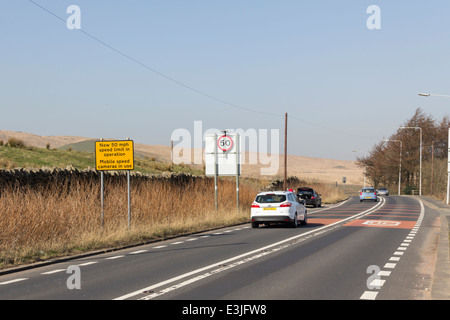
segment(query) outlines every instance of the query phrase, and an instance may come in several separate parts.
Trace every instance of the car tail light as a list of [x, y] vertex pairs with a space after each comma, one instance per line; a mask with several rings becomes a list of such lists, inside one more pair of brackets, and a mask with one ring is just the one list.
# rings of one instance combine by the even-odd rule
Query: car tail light
[[291, 207], [291, 203], [290, 202], [286, 202], [284, 203], [283, 203], [279, 206], [282, 207]]
[[360, 192], [360, 195], [362, 195], [362, 192]]
[[258, 204], [254, 203], [251, 205], [251, 208], [260, 208], [260, 206]]
[[376, 191], [375, 193], [374, 191], [374, 195], [377, 195]]
[[314, 200], [316, 198], [314, 196], [310, 196], [312, 197], [310, 198]]

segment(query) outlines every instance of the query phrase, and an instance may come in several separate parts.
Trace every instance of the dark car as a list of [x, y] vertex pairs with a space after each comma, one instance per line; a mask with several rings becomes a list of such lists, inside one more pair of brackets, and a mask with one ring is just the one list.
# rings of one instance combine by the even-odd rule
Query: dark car
[[307, 187], [301, 187], [297, 189], [297, 195], [299, 199], [304, 199], [307, 205], [311, 205], [314, 207], [321, 207], [322, 203], [321, 194], [318, 194], [314, 189]]

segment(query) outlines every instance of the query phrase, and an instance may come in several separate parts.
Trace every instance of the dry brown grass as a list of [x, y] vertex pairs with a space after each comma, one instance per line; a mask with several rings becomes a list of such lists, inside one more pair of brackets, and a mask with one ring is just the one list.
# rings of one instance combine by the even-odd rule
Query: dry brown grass
[[[209, 178], [188, 179], [182, 183], [169, 179], [139, 180], [131, 184], [131, 228], [128, 230], [128, 213], [126, 187], [126, 177], [122, 180], [111, 182], [105, 181], [104, 225], [101, 225], [100, 190], [99, 181], [89, 182], [75, 182], [32, 189], [27, 187], [3, 189], [0, 196], [0, 269], [60, 256], [71, 255], [92, 250], [118, 247], [161, 239], [176, 235], [190, 233], [249, 221], [251, 201], [267, 182], [256, 179], [241, 179], [240, 188], [240, 210], [236, 210], [236, 185], [233, 179], [221, 178], [218, 185], [219, 197], [219, 211], [214, 210], [214, 180]], [[310, 184], [321, 192], [326, 203], [342, 200], [345, 196], [338, 189], [322, 184]]]
[[131, 228], [128, 230], [128, 212], [125, 176], [123, 182], [105, 183], [104, 225], [101, 224], [100, 189], [99, 183], [72, 183], [70, 187], [60, 185], [34, 190], [23, 188], [3, 191], [0, 196], [0, 268], [26, 262], [31, 262], [56, 256], [67, 255], [95, 249], [108, 248], [159, 239], [174, 235], [198, 231], [247, 221], [249, 216], [249, 206], [258, 190], [252, 183], [242, 185], [240, 191], [241, 210], [237, 211], [236, 204], [235, 182], [221, 179], [218, 187], [219, 193], [219, 209], [216, 213], [214, 205], [214, 183], [212, 179], [197, 179], [189, 181], [183, 185], [172, 183], [168, 180], [155, 180], [141, 181], [131, 185]]

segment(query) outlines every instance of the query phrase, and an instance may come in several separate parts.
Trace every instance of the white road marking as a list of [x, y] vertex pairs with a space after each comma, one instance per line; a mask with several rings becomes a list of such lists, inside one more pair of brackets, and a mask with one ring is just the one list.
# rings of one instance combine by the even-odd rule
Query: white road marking
[[23, 281], [29, 279], [27, 278], [20, 278], [16, 279], [3, 282], [0, 283], [0, 285], [4, 285], [13, 283]]
[[81, 264], [77, 265], [79, 266], [85, 266], [95, 264], [99, 262], [97, 261], [90, 261], [92, 262], [88, 262]]
[[119, 256], [114, 256], [105, 258], [105, 259], [110, 260], [112, 260], [124, 257], [124, 255], [117, 255]]
[[[377, 204], [377, 205], [355, 215], [349, 217], [328, 225], [323, 226], [318, 228], [271, 244], [228, 259], [197, 269], [191, 271], [146, 287], [131, 293], [123, 295], [113, 300], [124, 300], [141, 294], [146, 291], [153, 291], [154, 289], [185, 278], [212, 268], [216, 268], [220, 265], [226, 265], [233, 261], [241, 259], [233, 264], [235, 265], [242, 263], [242, 261], [246, 261], [245, 257], [252, 255], [255, 256], [246, 259], [252, 259], [261, 256], [261, 251], [267, 250], [263, 253], [263, 255], [274, 251], [267, 251], [269, 249], [283, 245], [283, 248], [294, 244], [293, 240], [305, 237], [325, 229], [331, 229], [336, 225], [343, 224], [350, 220], [358, 218], [377, 210], [384, 205], [384, 199]], [[186, 281], [189, 283], [193, 283], [192, 279]], [[195, 281], [201, 280], [199, 278]], [[245, 228], [251, 228], [249, 226]], [[201, 278], [204, 278], [202, 274]]]
[[372, 291], [365, 291], [361, 297], [360, 298], [360, 299], [369, 300], [375, 300], [376, 296], [377, 296], [378, 292]]
[[[402, 256], [417, 232], [421, 223], [423, 219], [425, 209], [422, 201], [418, 199], [419, 203], [421, 207], [421, 212], [415, 226], [397, 250], [400, 250], [393, 253], [396, 256], [392, 256], [388, 261], [400, 261], [400, 256]], [[372, 291], [365, 291], [359, 299], [374, 300], [377, 296], [378, 292]], [[376, 279], [372, 281], [371, 285], [378, 285], [378, 287], [383, 286], [386, 280]], [[386, 263], [384, 268], [394, 269], [397, 263]], [[391, 271], [381, 271], [377, 274], [380, 276], [390, 276]]]
[[45, 275], [61, 272], [64, 271], [68, 270], [66, 269], [56, 269], [51, 271], [50, 271], [42, 273], [40, 274]]
[[145, 252], [146, 252], [149, 250], [137, 250], [139, 251], [135, 251], [128, 254], [134, 254], [132, 255], [142, 253]]

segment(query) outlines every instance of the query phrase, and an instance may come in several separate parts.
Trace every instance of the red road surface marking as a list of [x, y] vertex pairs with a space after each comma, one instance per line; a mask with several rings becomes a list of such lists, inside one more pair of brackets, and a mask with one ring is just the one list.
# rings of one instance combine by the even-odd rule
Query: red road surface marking
[[373, 227], [394, 228], [407, 229], [411, 229], [415, 226], [416, 222], [417, 221], [405, 221], [383, 220], [370, 220], [358, 219], [343, 225], [346, 226], [350, 226], [369, 227]]

